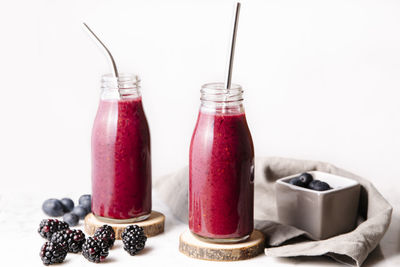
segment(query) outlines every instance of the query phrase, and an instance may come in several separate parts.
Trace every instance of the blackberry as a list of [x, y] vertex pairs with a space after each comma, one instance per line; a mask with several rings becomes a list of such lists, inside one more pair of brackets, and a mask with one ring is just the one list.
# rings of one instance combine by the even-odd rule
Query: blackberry
[[131, 225], [127, 227], [126, 227], [123, 232], [122, 234], [122, 238], [124, 250], [126, 250], [130, 255], [134, 256], [144, 248], [147, 238], [144, 233], [143, 228], [138, 226], [139, 225]]
[[56, 219], [43, 219], [40, 224], [38, 231], [39, 234], [50, 241], [51, 238], [53, 234], [59, 231], [64, 230], [69, 228], [68, 224], [64, 222], [60, 221]]
[[107, 241], [100, 239], [96, 237], [88, 237], [82, 246], [82, 255], [88, 260], [92, 262], [98, 263], [104, 261], [106, 257], [107, 257], [109, 253], [109, 249], [108, 247], [109, 245]]
[[66, 246], [68, 250], [68, 252], [77, 253], [82, 251], [82, 246], [85, 241], [85, 234], [80, 230], [76, 230], [66, 229], [53, 234], [51, 240], [52, 242], [62, 244]]
[[96, 229], [94, 236], [98, 238], [108, 242], [109, 246], [109, 250], [110, 249], [113, 247], [115, 240], [115, 232], [113, 228], [111, 226], [107, 225], [104, 225]]
[[63, 262], [67, 254], [67, 247], [63, 244], [52, 242], [45, 242], [41, 249], [40, 255], [41, 259], [42, 260], [44, 265], [49, 265]]

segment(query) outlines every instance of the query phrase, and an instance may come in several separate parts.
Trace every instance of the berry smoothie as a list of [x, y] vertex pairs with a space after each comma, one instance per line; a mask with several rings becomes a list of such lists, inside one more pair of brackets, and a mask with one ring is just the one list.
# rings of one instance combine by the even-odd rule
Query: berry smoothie
[[146, 216], [151, 213], [151, 172], [150, 139], [149, 129], [145, 114], [142, 105], [141, 96], [134, 98], [101, 100], [99, 106], [93, 128], [92, 135], [92, 212], [98, 216], [114, 219], [124, 220]]
[[239, 239], [249, 235], [253, 231], [254, 167], [254, 152], [252, 139], [243, 111], [234, 114], [214, 113], [208, 113], [200, 110], [195, 130], [192, 139], [190, 150], [189, 177], [189, 227], [192, 232], [202, 237], [214, 239]]

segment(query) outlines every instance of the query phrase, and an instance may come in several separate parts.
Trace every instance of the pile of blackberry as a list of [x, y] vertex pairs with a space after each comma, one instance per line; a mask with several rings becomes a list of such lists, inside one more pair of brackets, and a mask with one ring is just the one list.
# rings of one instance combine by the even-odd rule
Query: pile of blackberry
[[42, 247], [40, 252], [40, 256], [42, 260], [45, 265], [49, 265], [63, 262], [68, 252], [73, 252], [75, 253], [81, 251], [85, 236], [81, 230], [71, 230], [67, 223], [60, 221], [56, 219], [43, 219], [40, 224], [38, 231], [40, 235], [48, 240]]
[[[75, 253], [81, 252], [84, 257], [91, 262], [98, 263], [104, 261], [109, 254], [109, 250], [113, 247], [115, 240], [115, 232], [112, 227], [108, 225], [104, 225], [96, 229], [94, 236], [92, 237], [85, 238], [85, 234], [80, 230], [74, 229], [70, 229], [67, 223], [53, 219], [45, 219], [41, 221], [38, 231], [40, 235], [48, 240], [42, 247], [40, 252], [40, 256], [44, 264], [47, 265], [62, 263], [65, 259], [68, 252]], [[123, 248], [132, 256], [137, 254], [144, 248], [147, 237], [145, 236], [143, 228], [136, 225], [130, 225], [124, 229], [122, 234]]]
[[127, 227], [126, 227], [123, 232], [122, 234], [122, 238], [124, 250], [126, 250], [130, 255], [134, 256], [144, 248], [147, 237], [145, 236], [143, 228], [136, 225], [131, 225]]

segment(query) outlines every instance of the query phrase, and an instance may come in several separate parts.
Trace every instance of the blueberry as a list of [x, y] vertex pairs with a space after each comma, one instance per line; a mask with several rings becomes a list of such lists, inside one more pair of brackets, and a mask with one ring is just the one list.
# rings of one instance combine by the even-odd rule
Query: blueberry
[[303, 182], [298, 178], [300, 177], [296, 177], [292, 178], [289, 182], [289, 184], [295, 185], [297, 186], [304, 187], [304, 186]]
[[73, 210], [74, 206], [74, 202], [69, 198], [65, 198], [61, 199], [61, 202], [63, 206], [64, 212], [71, 212]]
[[72, 226], [76, 226], [79, 222], [79, 216], [73, 213], [66, 213], [63, 217], [63, 221], [67, 223], [68, 225], [72, 227]]
[[79, 205], [80, 205], [87, 209], [88, 212], [91, 212], [91, 195], [82, 195], [79, 199]]
[[79, 206], [74, 207], [73, 211], [71, 212], [77, 215], [80, 219], [84, 219], [87, 214], [88, 214], [88, 210], [82, 206], [81, 205], [77, 205]]
[[318, 191], [325, 191], [331, 189], [331, 187], [325, 182], [318, 180], [315, 180], [311, 181], [308, 187], [310, 189]]
[[43, 212], [49, 216], [56, 217], [62, 216], [64, 213], [63, 206], [60, 200], [54, 199], [48, 199], [43, 203], [42, 208]]
[[88, 212], [91, 212], [92, 210], [92, 202], [88, 199], [84, 199], [86, 200], [83, 200], [81, 204], [78, 204], [85, 208]]
[[83, 201], [88, 201], [86, 200], [91, 201], [91, 196], [90, 194], [86, 194], [81, 196], [80, 196], [79, 200], [79, 204], [82, 204]]
[[307, 173], [302, 173], [298, 178], [303, 184], [304, 187], [307, 187], [312, 180], [313, 182], [313, 176], [311, 174]]

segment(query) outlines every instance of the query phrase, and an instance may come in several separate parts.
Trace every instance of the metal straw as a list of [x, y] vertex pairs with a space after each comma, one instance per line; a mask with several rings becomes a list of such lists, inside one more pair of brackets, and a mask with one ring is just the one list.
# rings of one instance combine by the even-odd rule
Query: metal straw
[[112, 64], [113, 70], [114, 75], [117, 80], [117, 85], [118, 83], [118, 79], [119, 75], [115, 61], [111, 53], [107, 47], [105, 45], [99, 38], [89, 27], [86, 23], [82, 23], [101, 45], [107, 53]]
[[232, 37], [231, 43], [230, 50], [229, 62], [227, 75], [226, 80], [226, 89], [230, 89], [231, 85], [232, 72], [233, 66], [234, 56], [236, 40], [237, 31], [239, 18], [241, 3], [239, 2], [237, 2], [234, 16], [234, 21]]

